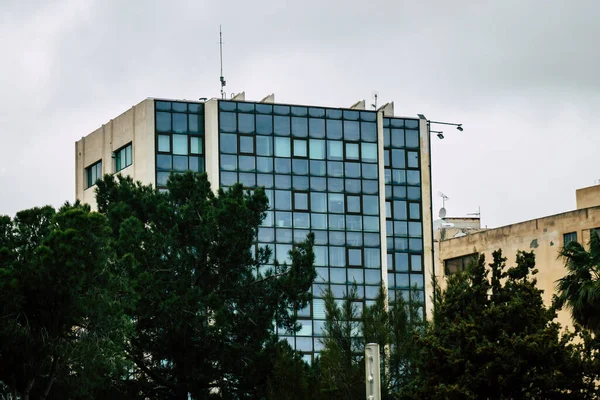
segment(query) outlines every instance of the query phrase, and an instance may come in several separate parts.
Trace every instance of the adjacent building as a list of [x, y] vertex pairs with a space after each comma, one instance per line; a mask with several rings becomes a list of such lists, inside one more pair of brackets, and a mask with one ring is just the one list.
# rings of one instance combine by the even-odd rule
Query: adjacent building
[[[517, 250], [534, 251], [536, 258], [538, 288], [544, 290], [543, 296], [544, 302], [549, 306], [556, 288], [556, 281], [564, 276], [566, 272], [563, 259], [559, 258], [558, 251], [570, 241], [577, 241], [587, 246], [590, 239], [590, 235], [600, 231], [600, 185], [576, 190], [577, 210], [531, 220], [493, 229], [481, 229], [479, 219], [459, 218], [436, 221], [435, 241], [436, 253], [436, 266], [435, 271], [441, 283], [446, 275], [462, 270], [468, 266], [470, 262], [481, 254], [485, 255], [487, 263], [492, 261], [492, 251], [502, 249], [504, 257], [508, 258], [507, 265], [514, 266]], [[571, 326], [571, 320], [569, 312], [563, 309], [557, 317], [562, 326]]]
[[294, 336], [278, 333], [303, 354], [309, 362], [322, 348], [319, 338], [322, 334], [325, 316], [323, 290], [329, 288], [340, 301], [353, 284], [357, 285], [360, 299], [358, 307], [373, 303], [382, 282], [388, 289], [389, 299], [408, 294], [409, 288], [415, 288], [427, 310], [433, 264], [429, 139], [426, 119], [394, 116], [392, 102], [376, 110], [366, 110], [364, 100], [349, 108], [335, 108], [275, 103], [272, 95], [259, 102], [246, 101], [242, 93], [229, 100], [185, 101], [148, 98], [75, 143], [76, 198], [95, 206], [95, 181], [104, 174], [120, 173], [165, 191], [169, 174], [187, 171], [206, 172], [215, 190], [241, 182], [246, 188], [265, 187], [271, 206], [258, 233], [257, 246], [271, 246], [275, 259], [289, 263], [288, 253], [294, 243], [303, 240], [309, 232], [314, 232], [317, 277], [312, 289], [314, 299], [309, 306], [298, 314], [301, 330]]

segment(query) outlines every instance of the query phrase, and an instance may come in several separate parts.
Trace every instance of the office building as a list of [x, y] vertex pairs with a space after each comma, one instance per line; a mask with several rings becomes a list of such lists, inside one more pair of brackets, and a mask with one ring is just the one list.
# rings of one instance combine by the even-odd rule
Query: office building
[[429, 140], [426, 120], [394, 116], [392, 103], [375, 110], [366, 110], [364, 101], [347, 108], [275, 104], [272, 95], [260, 102], [245, 101], [242, 93], [231, 100], [210, 99], [204, 102], [146, 99], [76, 143], [76, 198], [94, 205], [94, 182], [103, 174], [120, 172], [164, 191], [169, 174], [188, 170], [206, 172], [214, 189], [229, 187], [238, 181], [248, 188], [265, 187], [271, 206], [258, 233], [258, 246], [270, 246], [274, 251], [274, 259], [285, 262], [294, 242], [301, 241], [311, 230], [315, 235], [315, 265], [318, 275], [312, 289], [314, 298], [310, 306], [298, 314], [302, 329], [294, 336], [278, 332], [309, 360], [322, 348], [319, 338], [323, 329], [325, 314], [322, 290], [329, 287], [338, 300], [356, 283], [361, 306], [373, 303], [382, 282], [386, 285], [390, 298], [407, 294], [410, 287], [416, 287], [426, 309], [433, 261], [432, 245]]

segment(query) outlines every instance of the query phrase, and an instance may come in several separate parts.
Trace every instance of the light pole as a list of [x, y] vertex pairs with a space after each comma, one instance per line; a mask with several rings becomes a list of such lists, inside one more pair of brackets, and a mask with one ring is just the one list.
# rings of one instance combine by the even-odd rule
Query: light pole
[[[432, 265], [432, 273], [435, 278], [435, 255], [433, 239], [433, 207], [432, 182], [431, 138], [431, 133], [437, 133], [438, 139], [444, 139], [443, 131], [437, 131], [431, 130], [431, 124], [434, 124], [450, 126], [455, 126], [458, 131], [463, 131], [462, 124], [457, 123], [434, 121], [429, 120], [422, 114], [417, 114], [420, 119], [426, 121], [427, 125], [428, 137], [429, 165], [430, 199], [430, 209], [431, 235], [432, 245], [431, 249]], [[434, 287], [433, 294], [433, 300], [435, 305], [436, 298], [435, 300], [436, 292]]]

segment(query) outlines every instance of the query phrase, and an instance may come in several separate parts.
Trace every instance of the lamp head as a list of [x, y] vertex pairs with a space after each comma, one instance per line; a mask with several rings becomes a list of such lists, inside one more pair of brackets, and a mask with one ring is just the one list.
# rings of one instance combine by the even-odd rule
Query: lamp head
[[462, 124], [459, 124], [456, 129], [462, 132], [463, 131]]
[[444, 139], [444, 136], [441, 132], [437, 134], [437, 137], [440, 139]]

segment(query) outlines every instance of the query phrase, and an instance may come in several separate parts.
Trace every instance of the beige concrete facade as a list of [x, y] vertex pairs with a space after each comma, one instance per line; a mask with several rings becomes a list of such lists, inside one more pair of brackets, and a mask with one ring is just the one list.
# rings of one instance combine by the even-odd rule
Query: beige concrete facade
[[589, 187], [583, 188], [576, 190], [576, 197], [577, 209], [600, 206], [600, 185], [596, 185]]
[[154, 99], [146, 99], [75, 143], [76, 177], [76, 199], [89, 204], [95, 209], [96, 205], [95, 196], [95, 186], [87, 187], [85, 172], [87, 167], [102, 160], [102, 175], [115, 173], [115, 163], [113, 157], [114, 152], [132, 142], [132, 164], [117, 173], [128, 175], [146, 184], [154, 184], [155, 180]]
[[[590, 237], [590, 230], [600, 227], [600, 207], [590, 207], [560, 214], [532, 220], [493, 229], [472, 233], [462, 237], [439, 240], [439, 250], [436, 262], [438, 266], [436, 272], [442, 283], [445, 276], [445, 262], [451, 259], [475, 253], [484, 254], [488, 263], [492, 261], [492, 252], [502, 248], [503, 256], [507, 258], [507, 266], [514, 266], [517, 250], [534, 251], [536, 259], [538, 287], [544, 291], [543, 296], [545, 304], [550, 304], [555, 290], [556, 281], [564, 276], [566, 272], [563, 260], [558, 257], [558, 253], [564, 244], [564, 234], [576, 232], [578, 242], [587, 245]], [[564, 326], [571, 326], [570, 314], [564, 310], [559, 313], [559, 322]]]

